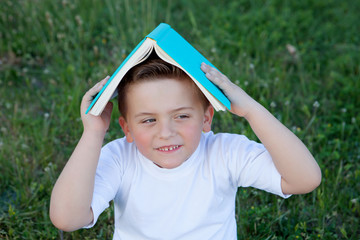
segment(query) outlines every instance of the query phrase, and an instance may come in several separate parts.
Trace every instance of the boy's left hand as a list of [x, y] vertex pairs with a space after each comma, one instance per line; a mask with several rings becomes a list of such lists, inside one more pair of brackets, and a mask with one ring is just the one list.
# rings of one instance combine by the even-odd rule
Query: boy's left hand
[[258, 138], [266, 148], [270, 154], [275, 165], [282, 178], [281, 181], [281, 187], [284, 194], [296, 194], [309, 192], [316, 188], [321, 183], [321, 172], [319, 167], [310, 152], [297, 136], [288, 129], [268, 111], [262, 106], [248, 95], [241, 88], [234, 84], [224, 75], [214, 68], [203, 63], [201, 68], [209, 79], [221, 89], [231, 102], [231, 112], [235, 114], [246, 118], [254, 132]]
[[227, 96], [231, 103], [231, 112], [239, 116], [244, 117], [248, 114], [254, 104], [257, 102], [252, 98], [242, 89], [233, 83], [223, 74], [216, 69], [202, 62], [201, 66], [201, 70], [205, 73], [206, 77], [221, 89], [226, 96]]

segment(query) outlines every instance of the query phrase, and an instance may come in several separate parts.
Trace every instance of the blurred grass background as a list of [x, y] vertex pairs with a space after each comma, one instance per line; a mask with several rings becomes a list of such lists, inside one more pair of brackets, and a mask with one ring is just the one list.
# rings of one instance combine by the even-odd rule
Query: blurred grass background
[[[235, 0], [231, 1], [203, 0], [158, 1], [154, 0], [103, 0], [50, 1], [2, 0], [0, 4], [0, 233], [0, 239], [111, 239], [113, 230], [113, 218], [112, 207], [104, 212], [93, 229], [66, 233], [59, 232], [50, 222], [48, 214], [50, 193], [53, 185], [81, 135], [82, 125], [79, 116], [80, 99], [87, 89], [99, 80], [112, 73], [140, 40], [161, 22], [167, 22], [231, 79], [267, 108], [302, 139], [314, 155], [322, 169], [323, 177], [322, 183], [314, 192], [284, 200], [272, 195], [253, 189], [239, 189], [236, 205], [239, 239], [360, 239], [360, 147], [359, 143], [360, 77], [360, 2], [351, 0], [288, 1], [272, 0], [265, 1]], [[216, 113], [213, 130], [240, 133], [256, 139], [246, 121], [225, 113]], [[115, 110], [110, 131], [106, 137], [106, 142], [124, 135], [117, 123], [118, 114]]]

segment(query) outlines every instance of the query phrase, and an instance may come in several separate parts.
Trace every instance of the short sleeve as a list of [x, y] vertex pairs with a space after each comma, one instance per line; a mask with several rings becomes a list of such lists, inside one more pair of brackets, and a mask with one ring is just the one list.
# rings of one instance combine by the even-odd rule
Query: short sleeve
[[235, 187], [252, 187], [266, 191], [280, 196], [286, 198], [290, 196], [283, 194], [281, 187], [281, 176], [277, 170], [268, 151], [266, 149], [263, 144], [252, 141], [243, 135], [223, 133], [225, 134], [214, 134], [215, 139], [213, 149], [216, 149], [217, 159], [222, 159], [230, 176], [230, 180]]
[[275, 166], [269, 153], [262, 144], [258, 144], [260, 145], [254, 147], [255, 154], [250, 152], [250, 156], [242, 159], [241, 165], [241, 170], [238, 176], [238, 186], [245, 187], [252, 187], [266, 191], [270, 193], [275, 194], [284, 198], [292, 196], [283, 194], [281, 186], [281, 176], [277, 170]]
[[100, 215], [105, 209], [109, 207], [109, 202], [114, 199], [121, 183], [121, 178], [123, 171], [122, 162], [120, 158], [121, 154], [120, 155], [121, 150], [116, 142], [112, 142], [102, 148], [98, 164], [96, 171], [93, 196], [91, 206], [93, 213], [94, 218], [92, 223], [83, 228], [90, 228], [96, 224], [97, 220]]

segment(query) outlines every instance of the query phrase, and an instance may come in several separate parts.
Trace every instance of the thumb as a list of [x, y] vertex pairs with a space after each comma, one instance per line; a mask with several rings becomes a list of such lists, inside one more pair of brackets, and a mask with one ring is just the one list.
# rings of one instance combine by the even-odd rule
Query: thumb
[[107, 114], [111, 115], [113, 107], [113, 103], [112, 102], [108, 102], [104, 109], [104, 113]]
[[101, 115], [102, 118], [106, 121], [110, 122], [112, 110], [113, 110], [113, 104], [112, 102], [108, 102], [104, 109], [104, 110]]

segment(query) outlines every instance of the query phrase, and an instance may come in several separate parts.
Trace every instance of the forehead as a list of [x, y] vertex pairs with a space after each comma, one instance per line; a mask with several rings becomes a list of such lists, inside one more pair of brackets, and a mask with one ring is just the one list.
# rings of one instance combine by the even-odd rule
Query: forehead
[[143, 81], [135, 83], [130, 85], [126, 95], [127, 95], [127, 100], [128, 112], [142, 110], [157, 112], [158, 111], [170, 111], [173, 109], [181, 107], [192, 106], [200, 104], [200, 99], [198, 91], [195, 89], [197, 88], [192, 82], [184, 80], [170, 79], [154, 79], [156, 80]]

